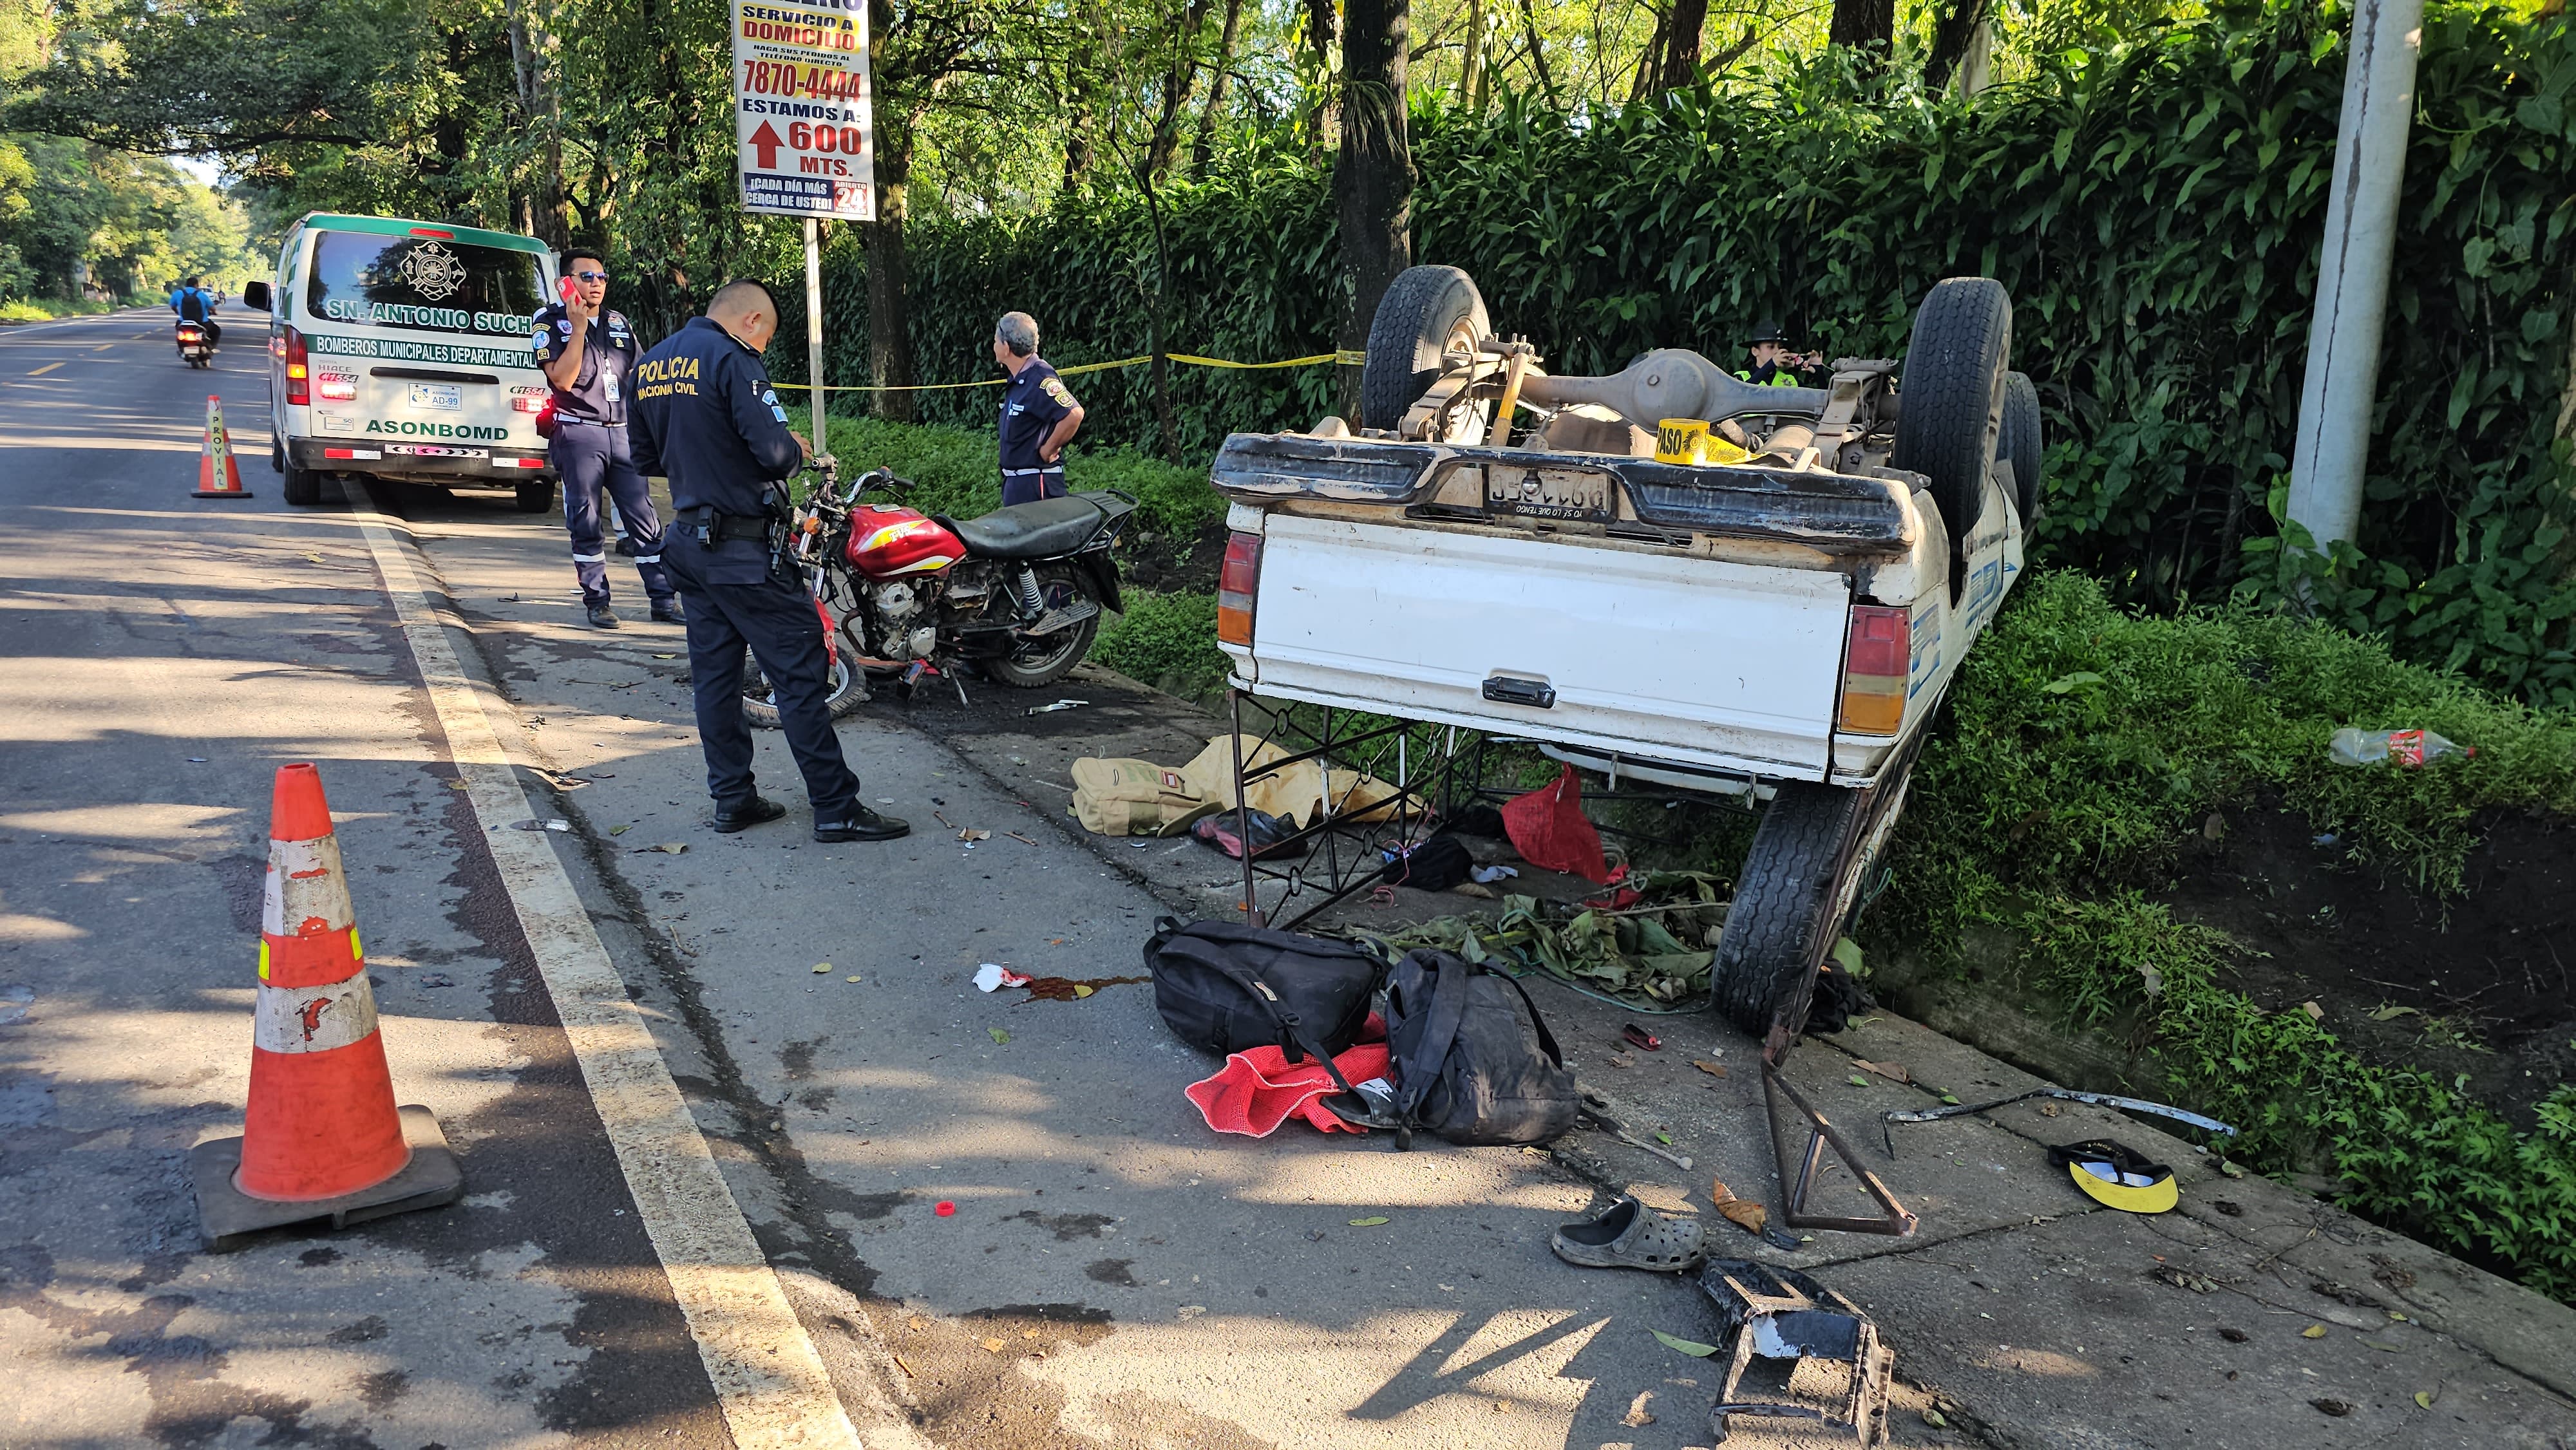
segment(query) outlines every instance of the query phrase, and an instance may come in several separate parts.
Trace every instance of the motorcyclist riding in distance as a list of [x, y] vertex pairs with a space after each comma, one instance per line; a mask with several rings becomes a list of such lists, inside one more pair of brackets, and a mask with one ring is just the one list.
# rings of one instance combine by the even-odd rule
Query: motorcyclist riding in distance
[[179, 321], [196, 321], [204, 327], [209, 345], [220, 346], [221, 329], [213, 317], [217, 304], [214, 296], [201, 288], [202, 278], [192, 276], [182, 285], [173, 289], [169, 302]]

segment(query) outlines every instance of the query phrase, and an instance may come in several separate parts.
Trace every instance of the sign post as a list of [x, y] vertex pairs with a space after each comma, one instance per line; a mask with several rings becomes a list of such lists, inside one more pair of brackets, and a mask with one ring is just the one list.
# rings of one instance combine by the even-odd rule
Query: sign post
[[809, 393], [817, 448], [826, 448], [820, 220], [874, 221], [875, 200], [866, 0], [732, 0], [734, 87], [741, 201], [750, 212], [798, 216], [804, 220]]

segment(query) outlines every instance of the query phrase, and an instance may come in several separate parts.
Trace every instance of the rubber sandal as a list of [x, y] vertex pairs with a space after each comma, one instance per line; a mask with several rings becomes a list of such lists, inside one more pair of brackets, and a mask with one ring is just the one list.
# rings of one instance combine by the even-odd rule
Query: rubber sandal
[[1624, 1196], [1610, 1210], [1593, 1220], [1560, 1226], [1551, 1237], [1551, 1250], [1567, 1262], [1586, 1267], [1625, 1267], [1660, 1273], [1682, 1273], [1699, 1266], [1706, 1258], [1701, 1225], [1695, 1220], [1678, 1219], [1650, 1209], [1633, 1196]]

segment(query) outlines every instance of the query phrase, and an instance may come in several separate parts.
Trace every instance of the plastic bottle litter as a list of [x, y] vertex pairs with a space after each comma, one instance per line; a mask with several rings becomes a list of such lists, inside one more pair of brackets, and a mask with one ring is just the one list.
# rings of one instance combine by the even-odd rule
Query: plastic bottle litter
[[2451, 756], [2474, 757], [2475, 747], [2463, 747], [2437, 734], [2419, 729], [2378, 732], [2349, 727], [2335, 731], [2329, 748], [2336, 763], [2362, 767], [2375, 766], [2392, 759], [2410, 768]]

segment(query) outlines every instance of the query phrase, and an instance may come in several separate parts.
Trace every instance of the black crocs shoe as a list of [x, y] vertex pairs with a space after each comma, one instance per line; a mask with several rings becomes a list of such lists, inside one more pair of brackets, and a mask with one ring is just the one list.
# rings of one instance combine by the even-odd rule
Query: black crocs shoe
[[909, 824], [903, 820], [879, 815], [864, 806], [853, 806], [849, 814], [837, 819], [816, 819], [812, 838], [821, 844], [857, 841], [885, 841], [899, 838], [909, 834]]
[[776, 820], [787, 814], [787, 808], [780, 803], [755, 795], [746, 801], [730, 806], [720, 806], [711, 823], [713, 830], [722, 834], [737, 833], [752, 826]]

